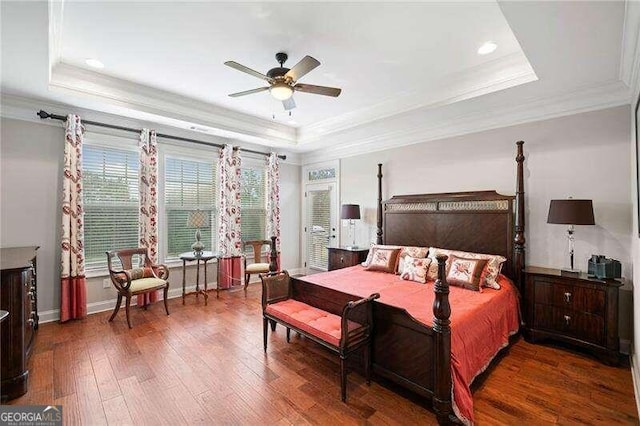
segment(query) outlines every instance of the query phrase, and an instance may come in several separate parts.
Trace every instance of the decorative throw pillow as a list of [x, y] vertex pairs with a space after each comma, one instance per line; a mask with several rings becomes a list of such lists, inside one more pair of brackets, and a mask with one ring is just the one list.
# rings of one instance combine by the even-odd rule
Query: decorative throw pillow
[[409, 256], [405, 256], [401, 264], [403, 264], [403, 271], [400, 276], [403, 280], [407, 280], [414, 281], [420, 283], [426, 283], [427, 279], [427, 272], [432, 261], [430, 258], [416, 258]]
[[[151, 278], [155, 277], [154, 273], [151, 267], [145, 267], [141, 268], [133, 268], [125, 271], [130, 275], [132, 281], [143, 278]], [[127, 282], [126, 276], [123, 273], [120, 277], [120, 282], [125, 283]]]
[[395, 249], [400, 249], [401, 247], [402, 246], [389, 245], [385, 245], [371, 244], [371, 246], [366, 259], [365, 261], [361, 263], [362, 266], [366, 268], [370, 263], [373, 255], [373, 250], [374, 248]]
[[428, 251], [428, 247], [423, 247], [403, 246], [399, 256], [397, 271], [397, 274], [402, 274], [405, 265], [404, 261], [406, 257], [417, 258], [423, 258], [427, 257]]
[[480, 287], [483, 271], [488, 261], [485, 259], [479, 259], [461, 258], [451, 254], [446, 278], [449, 285], [453, 285], [477, 291], [481, 291]]
[[386, 272], [389, 273], [395, 273], [396, 266], [398, 257], [400, 252], [400, 248], [388, 248], [374, 247], [371, 249], [372, 255], [371, 262], [365, 268], [366, 270]]
[[[485, 267], [484, 276], [481, 285], [487, 287], [497, 289], [501, 288], [497, 282], [497, 278], [500, 273], [503, 263], [507, 260], [503, 256], [487, 254], [475, 253], [436, 248], [431, 246], [429, 249], [429, 257], [433, 258], [433, 263], [437, 263], [435, 259], [436, 255], [440, 254], [444, 254], [450, 257], [454, 254], [454, 256], [472, 259], [480, 259], [488, 261]], [[437, 279], [437, 268], [436, 270], [436, 276], [428, 279]], [[450, 258], [446, 261], [449, 266], [451, 260]]]

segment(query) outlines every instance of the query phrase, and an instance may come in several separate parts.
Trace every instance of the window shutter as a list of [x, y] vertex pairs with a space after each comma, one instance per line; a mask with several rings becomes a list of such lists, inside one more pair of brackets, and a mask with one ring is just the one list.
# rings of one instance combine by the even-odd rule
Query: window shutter
[[307, 243], [308, 267], [325, 270], [328, 268], [328, 252], [327, 248], [330, 235], [330, 199], [331, 194], [329, 190], [321, 190], [308, 192], [310, 211], [308, 215], [309, 219], [309, 225]]
[[265, 231], [266, 227], [266, 202], [265, 198], [266, 186], [266, 171], [264, 167], [261, 168], [242, 168], [240, 185], [241, 193], [241, 229], [243, 241], [260, 240], [266, 239]]
[[167, 156], [165, 163], [165, 202], [167, 229], [166, 253], [168, 258], [177, 258], [181, 253], [191, 251], [191, 246], [195, 240], [195, 229], [186, 226], [190, 211], [198, 209], [208, 213], [210, 224], [205, 228], [201, 228], [201, 241], [205, 244], [205, 251], [216, 251], [217, 222], [216, 215], [216, 175], [217, 169], [215, 163]]
[[84, 233], [85, 265], [87, 270], [106, 269], [106, 251], [138, 247], [139, 231], [138, 155], [137, 151], [96, 146], [85, 144], [83, 148], [83, 192], [85, 229]]

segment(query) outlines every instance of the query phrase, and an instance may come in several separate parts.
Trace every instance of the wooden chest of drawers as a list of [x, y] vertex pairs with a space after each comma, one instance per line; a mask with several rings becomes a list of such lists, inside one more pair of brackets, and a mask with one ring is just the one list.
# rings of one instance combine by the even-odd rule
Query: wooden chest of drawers
[[618, 313], [618, 289], [623, 283], [617, 280], [602, 280], [588, 277], [584, 274], [577, 276], [562, 276], [559, 270], [535, 267], [529, 267], [524, 270], [526, 275], [524, 303], [525, 326], [524, 333], [527, 340], [534, 342], [545, 339], [552, 339], [576, 345], [588, 350], [607, 363], [616, 363], [619, 356]]
[[357, 265], [357, 264], [365, 261], [369, 250], [367, 249], [357, 249], [345, 248], [329, 247], [329, 262], [328, 269], [329, 271]]

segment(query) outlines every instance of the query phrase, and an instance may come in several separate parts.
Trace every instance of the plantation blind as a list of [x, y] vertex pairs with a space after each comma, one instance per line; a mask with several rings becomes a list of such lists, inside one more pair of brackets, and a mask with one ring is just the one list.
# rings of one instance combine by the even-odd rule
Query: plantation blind
[[138, 154], [133, 146], [131, 150], [83, 144], [83, 180], [85, 265], [87, 270], [106, 269], [106, 251], [138, 247], [139, 231]]
[[266, 218], [266, 201], [265, 197], [266, 187], [266, 172], [265, 167], [256, 167], [241, 168], [241, 179], [240, 183], [241, 197], [241, 226], [242, 240], [245, 241], [268, 239], [265, 234]]
[[209, 224], [201, 229], [201, 240], [205, 246], [206, 251], [216, 251], [216, 196], [217, 168], [214, 160], [205, 161], [167, 156], [165, 163], [165, 205], [167, 226], [166, 257], [170, 259], [178, 257], [181, 253], [191, 251], [191, 246], [195, 240], [195, 229], [187, 226], [189, 213], [194, 210], [202, 210], [208, 214]]
[[308, 267], [323, 270], [327, 270], [328, 266], [328, 246], [330, 234], [331, 222], [331, 190], [314, 190], [308, 192], [309, 202], [307, 203], [309, 207], [308, 215], [307, 238]]

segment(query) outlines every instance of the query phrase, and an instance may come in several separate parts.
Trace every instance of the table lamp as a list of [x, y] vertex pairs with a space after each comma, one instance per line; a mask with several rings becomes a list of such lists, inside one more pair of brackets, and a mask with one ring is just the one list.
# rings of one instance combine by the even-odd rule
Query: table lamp
[[205, 245], [201, 241], [201, 235], [200, 228], [204, 228], [209, 226], [209, 218], [207, 212], [200, 210], [189, 211], [189, 216], [187, 222], [187, 226], [191, 228], [196, 228], [195, 237], [196, 241], [191, 245], [194, 255], [198, 256], [201, 255]]
[[355, 220], [359, 219], [361, 218], [360, 213], [360, 206], [355, 204], [343, 204], [341, 208], [341, 219], [349, 220], [350, 227], [352, 234], [352, 246], [348, 248], [354, 249], [357, 248], [355, 241]]
[[565, 224], [570, 225], [567, 231], [567, 236], [569, 244], [570, 270], [562, 269], [561, 273], [577, 274], [581, 271], [574, 269], [574, 236], [575, 230], [574, 225], [595, 225], [592, 200], [580, 200], [571, 198], [564, 200], [551, 200], [549, 210], [547, 223], [554, 224]]

